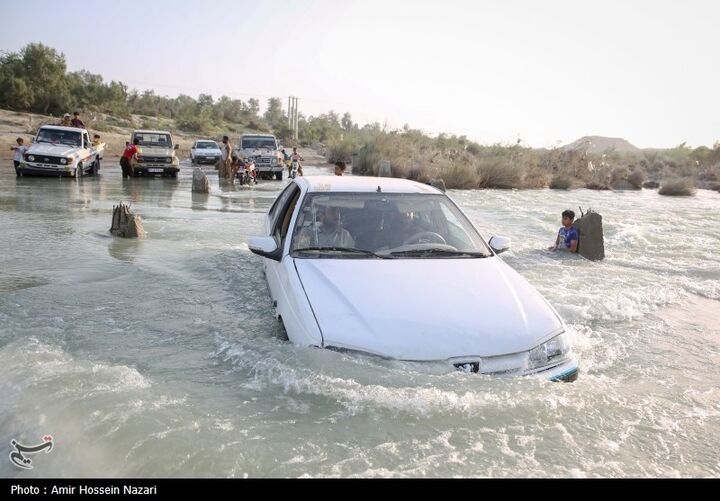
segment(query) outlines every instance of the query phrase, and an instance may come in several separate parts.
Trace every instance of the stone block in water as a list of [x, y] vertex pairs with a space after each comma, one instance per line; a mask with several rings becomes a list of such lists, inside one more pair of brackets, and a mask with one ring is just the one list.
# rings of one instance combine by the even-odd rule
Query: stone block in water
[[195, 168], [193, 172], [192, 185], [192, 192], [201, 193], [209, 193], [210, 189], [210, 185], [207, 176], [201, 168]]
[[145, 234], [142, 224], [141, 217], [130, 210], [129, 206], [121, 203], [117, 206], [113, 206], [113, 211], [112, 224], [110, 230], [112, 235], [124, 238], [143, 238]]
[[579, 232], [578, 253], [587, 259], [592, 260], [601, 260], [605, 258], [604, 247], [604, 239], [602, 225], [602, 217], [599, 213], [589, 210], [583, 216], [575, 221], [572, 226]]

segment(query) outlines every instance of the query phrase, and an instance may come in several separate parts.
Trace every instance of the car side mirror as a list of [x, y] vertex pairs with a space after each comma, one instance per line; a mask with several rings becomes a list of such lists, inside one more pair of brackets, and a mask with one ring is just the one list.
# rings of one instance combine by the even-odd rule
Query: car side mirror
[[281, 259], [282, 249], [277, 247], [277, 243], [273, 237], [251, 237], [248, 243], [248, 247], [251, 252], [266, 258], [274, 260], [279, 262]]
[[488, 242], [489, 245], [493, 250], [496, 254], [499, 254], [506, 251], [510, 249], [510, 238], [502, 236], [492, 236]]
[[175, 150], [178, 150], [179, 148], [179, 144], [175, 144], [174, 147]]

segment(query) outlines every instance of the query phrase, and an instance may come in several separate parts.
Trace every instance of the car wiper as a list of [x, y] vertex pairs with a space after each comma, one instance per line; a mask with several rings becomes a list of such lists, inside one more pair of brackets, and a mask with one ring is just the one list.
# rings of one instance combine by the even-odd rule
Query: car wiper
[[426, 257], [436, 256], [451, 257], [463, 257], [484, 258], [492, 256], [481, 252], [455, 250], [438, 248], [431, 248], [429, 249], [414, 249], [390, 252], [389, 255], [394, 256]]
[[395, 257], [388, 255], [382, 255], [368, 250], [355, 248], [331, 246], [317, 246], [315, 247], [309, 247], [294, 249], [294, 252], [326, 252], [347, 253], [358, 254], [384, 259], [392, 259]]

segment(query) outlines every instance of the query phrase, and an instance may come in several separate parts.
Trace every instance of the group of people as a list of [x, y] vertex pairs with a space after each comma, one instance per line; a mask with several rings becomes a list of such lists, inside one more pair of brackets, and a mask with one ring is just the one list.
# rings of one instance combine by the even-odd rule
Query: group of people
[[82, 128], [86, 128], [84, 122], [80, 118], [80, 111], [74, 111], [72, 118], [69, 113], [65, 113], [61, 121], [58, 125], [62, 126], [71, 127]]

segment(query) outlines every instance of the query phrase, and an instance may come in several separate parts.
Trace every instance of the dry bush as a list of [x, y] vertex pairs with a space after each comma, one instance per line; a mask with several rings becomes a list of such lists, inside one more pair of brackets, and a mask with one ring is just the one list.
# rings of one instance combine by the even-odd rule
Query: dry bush
[[660, 188], [658, 193], [661, 195], [670, 196], [691, 196], [695, 194], [694, 184], [691, 179], [684, 178], [682, 179], [676, 179], [664, 182]]
[[641, 189], [642, 186], [645, 181], [646, 176], [644, 172], [640, 170], [635, 170], [627, 176], [627, 181], [637, 189]]
[[555, 175], [550, 182], [549, 187], [552, 189], [567, 190], [571, 188], [572, 184], [572, 180], [568, 177], [564, 175]]

